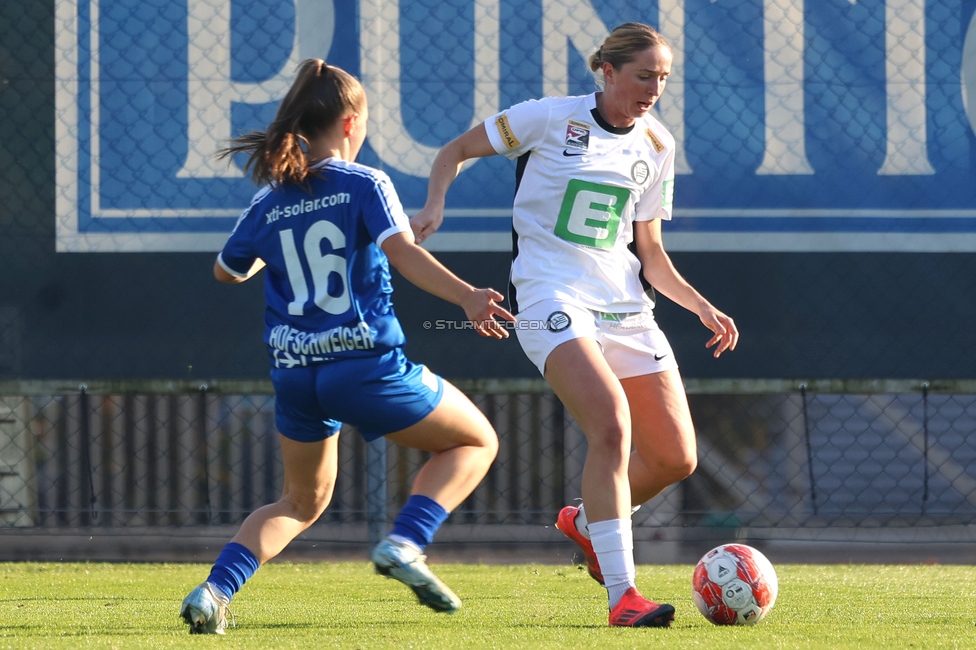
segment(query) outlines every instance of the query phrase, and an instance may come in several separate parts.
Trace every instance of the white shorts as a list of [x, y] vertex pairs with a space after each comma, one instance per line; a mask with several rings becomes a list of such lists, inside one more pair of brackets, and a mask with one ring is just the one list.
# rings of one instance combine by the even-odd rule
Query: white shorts
[[665, 335], [656, 322], [650, 309], [628, 313], [608, 313], [587, 309], [574, 303], [558, 300], [546, 300], [534, 304], [519, 313], [516, 330], [519, 341], [525, 353], [544, 376], [546, 359], [558, 345], [576, 338], [592, 338], [601, 346], [604, 356], [614, 374], [620, 379], [656, 373], [677, 368], [677, 363]]

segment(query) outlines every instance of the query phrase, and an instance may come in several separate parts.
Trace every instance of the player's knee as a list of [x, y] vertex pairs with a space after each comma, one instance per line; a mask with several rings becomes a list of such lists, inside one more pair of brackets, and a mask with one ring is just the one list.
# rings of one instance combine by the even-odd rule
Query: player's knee
[[622, 418], [616, 418], [604, 422], [592, 427], [587, 432], [588, 454], [597, 454], [606, 458], [618, 458], [622, 461], [629, 455], [630, 447], [629, 423]]
[[661, 474], [667, 479], [669, 484], [678, 482], [685, 479], [693, 473], [697, 467], [697, 457], [693, 454], [683, 454], [679, 453], [661, 460]]
[[477, 448], [489, 463], [496, 458], [499, 447], [499, 443], [497, 433], [489, 421], [473, 403], [465, 405], [469, 410], [466, 425], [467, 430], [463, 436], [464, 444], [471, 447]]
[[682, 480], [690, 476], [694, 472], [697, 467], [697, 458], [694, 456], [688, 456], [674, 466], [673, 470], [676, 477], [674, 481], [675, 482]]
[[484, 456], [491, 462], [496, 458], [499, 447], [499, 443], [497, 435], [494, 429], [489, 426], [486, 430], [481, 432], [479, 436], [479, 445], [483, 451]]
[[496, 458], [499, 447], [498, 437], [495, 431], [486, 421], [483, 426], [478, 427], [472, 431], [468, 431], [463, 442], [459, 446], [468, 450], [469, 462], [481, 466], [486, 470]]
[[290, 504], [296, 519], [310, 525], [318, 519], [330, 503], [333, 492], [333, 483], [313, 488], [292, 490], [284, 497]]
[[653, 453], [647, 453], [646, 448], [640, 456], [641, 461], [645, 468], [642, 473], [650, 479], [651, 483], [659, 489], [685, 479], [693, 473], [697, 466], [697, 457], [694, 449], [686, 450], [679, 448], [656, 448]]

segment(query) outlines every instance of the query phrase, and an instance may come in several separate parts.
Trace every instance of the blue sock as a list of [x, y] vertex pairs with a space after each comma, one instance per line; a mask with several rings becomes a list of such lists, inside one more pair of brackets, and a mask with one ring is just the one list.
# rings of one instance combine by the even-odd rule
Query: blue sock
[[231, 598], [255, 572], [260, 566], [259, 562], [252, 552], [242, 545], [237, 543], [231, 542], [224, 547], [216, 561], [207, 580], [227, 596]]
[[391, 534], [410, 540], [422, 550], [431, 542], [435, 533], [449, 516], [448, 512], [434, 500], [422, 495], [412, 495], [398, 514], [395, 520]]

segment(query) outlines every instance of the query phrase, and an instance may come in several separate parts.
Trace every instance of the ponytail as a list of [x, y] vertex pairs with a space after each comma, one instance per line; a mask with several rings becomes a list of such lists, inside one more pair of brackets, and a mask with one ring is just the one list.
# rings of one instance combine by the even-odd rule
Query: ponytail
[[602, 69], [602, 65], [604, 61], [603, 56], [603, 47], [601, 46], [590, 56], [589, 61], [589, 67], [591, 71], [596, 72], [600, 71]]
[[216, 155], [221, 160], [243, 153], [248, 157], [243, 169], [257, 185], [306, 184], [310, 172], [307, 151], [309, 142], [323, 132], [335, 126], [342, 117], [350, 111], [361, 110], [365, 104], [365, 93], [359, 81], [344, 71], [319, 59], [307, 59], [300, 64], [296, 78], [279, 107], [274, 120], [265, 131], [251, 131], [231, 140], [229, 146], [218, 151]]

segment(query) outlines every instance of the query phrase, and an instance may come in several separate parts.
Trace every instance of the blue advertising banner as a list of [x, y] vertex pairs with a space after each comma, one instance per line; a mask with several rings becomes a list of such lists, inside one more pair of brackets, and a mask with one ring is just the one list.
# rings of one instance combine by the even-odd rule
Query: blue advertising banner
[[[236, 134], [268, 125], [302, 58], [321, 57], [361, 77], [370, 99], [370, 136], [359, 160], [389, 172], [409, 212], [424, 205], [428, 170], [439, 146], [499, 110], [532, 97], [592, 92], [595, 82], [584, 61], [616, 24], [638, 20], [658, 27], [672, 46], [675, 67], [657, 113], [679, 142], [674, 220], [665, 226], [668, 249], [692, 251], [976, 251], [976, 0], [358, 0], [56, 0], [57, 250], [62, 252], [217, 251], [255, 190], [241, 169], [243, 161], [217, 162], [212, 154]], [[509, 250], [514, 164], [498, 156], [467, 166], [449, 192], [446, 223], [427, 243], [434, 250]]]

